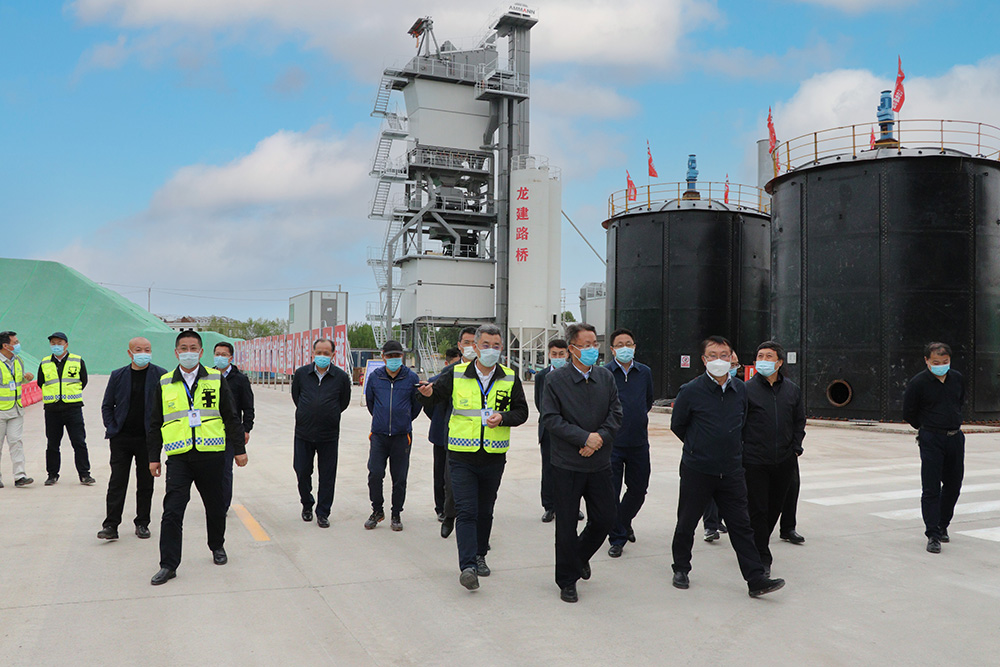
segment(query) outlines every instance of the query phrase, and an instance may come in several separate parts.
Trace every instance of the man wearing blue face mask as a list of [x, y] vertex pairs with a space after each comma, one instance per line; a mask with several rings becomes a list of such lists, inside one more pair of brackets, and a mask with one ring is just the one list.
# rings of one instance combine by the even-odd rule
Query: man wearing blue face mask
[[[615, 437], [611, 458], [611, 465], [618, 511], [616, 523], [609, 536], [609, 556], [616, 559], [622, 555], [626, 541], [634, 542], [636, 538], [631, 524], [643, 504], [650, 478], [650, 451], [648, 435], [648, 413], [653, 404], [652, 372], [649, 367], [634, 360], [635, 336], [630, 330], [622, 328], [613, 332], [609, 339], [614, 359], [605, 366], [614, 376], [623, 413], [622, 424]], [[626, 488], [624, 497], [621, 492], [623, 483]]]
[[745, 385], [748, 403], [746, 419], [743, 429], [743, 464], [746, 480], [748, 509], [756, 546], [765, 570], [765, 576], [769, 576], [773, 558], [768, 545], [770, 536], [776, 525], [797, 466], [797, 457], [803, 453], [802, 443], [805, 436], [806, 418], [802, 393], [799, 387], [780, 372], [786, 357], [781, 345], [773, 341], [766, 341], [758, 346], [755, 364], [756, 374]]
[[906, 387], [903, 399], [903, 418], [918, 431], [917, 439], [921, 460], [921, 480], [922, 484], [921, 509], [927, 540], [927, 552], [941, 553], [941, 543], [951, 541], [947, 529], [954, 514], [954, 509], [960, 494], [964, 473], [964, 434], [961, 430], [964, 395], [964, 379], [959, 372], [951, 368], [952, 349], [943, 342], [931, 342], [924, 348], [925, 369], [912, 378]]
[[112, 372], [107, 385], [101, 407], [103, 422], [106, 429], [105, 437], [110, 441], [110, 475], [106, 503], [106, 517], [97, 538], [109, 540], [118, 540], [118, 527], [122, 519], [131, 467], [134, 461], [136, 476], [136, 516], [134, 520], [136, 537], [148, 540], [153, 489], [153, 478], [150, 473], [146, 434], [149, 429], [153, 400], [160, 378], [167, 370], [151, 363], [151, 342], [145, 338], [137, 337], [129, 340], [127, 353], [131, 363]]
[[[0, 448], [6, 439], [11, 460], [16, 487], [20, 488], [32, 483], [33, 479], [26, 475], [22, 440], [23, 426], [22, 384], [34, 380], [34, 374], [25, 371], [20, 356], [20, 345], [16, 333], [12, 331], [0, 332]], [[4, 485], [0, 480], [0, 489]]]
[[[553, 521], [555, 517], [551, 470], [551, 440], [539, 419], [538, 432], [542, 460], [541, 475], [541, 500], [544, 511], [541, 521], [547, 523]], [[534, 401], [537, 411], [541, 413], [541, 402], [544, 391], [545, 380], [549, 373], [565, 366], [569, 360], [568, 344], [562, 339], [556, 338], [551, 340], [548, 345], [548, 350], [550, 365], [537, 373], [534, 379]]]
[[389, 340], [382, 346], [382, 355], [385, 365], [372, 372], [365, 385], [366, 406], [372, 417], [368, 466], [368, 482], [372, 513], [364, 525], [369, 531], [384, 519], [384, 497], [383, 484], [388, 464], [392, 481], [391, 502], [391, 530], [402, 531], [401, 515], [405, 498], [412, 434], [412, 423], [421, 412], [416, 388], [420, 381], [417, 375], [403, 364], [404, 351], [399, 341]]
[[[301, 517], [304, 522], [312, 522], [314, 504], [318, 528], [329, 528], [329, 516], [334, 498], [338, 458], [341, 415], [349, 407], [351, 394], [351, 380], [346, 372], [332, 364], [335, 343], [328, 339], [319, 339], [313, 342], [313, 362], [297, 369], [292, 380], [291, 397], [295, 405], [294, 456], [293, 465], [297, 478], [300, 501], [302, 505]], [[312, 477], [315, 459], [318, 470], [318, 486], [316, 498], [312, 493]]]
[[[244, 444], [248, 444], [255, 417], [254, 398], [250, 381], [232, 361], [234, 352], [233, 344], [226, 342], [219, 342], [214, 349], [214, 367], [219, 371], [232, 390], [236, 415], [243, 425], [244, 433]], [[235, 454], [233, 448], [227, 447], [223, 492], [227, 513], [231, 504], [233, 489], [233, 466]]]
[[56, 331], [49, 338], [51, 354], [42, 359], [37, 375], [37, 384], [42, 390], [47, 443], [46, 454], [46, 466], [48, 474], [45, 485], [50, 486], [58, 482], [61, 465], [60, 445], [64, 428], [67, 433], [74, 451], [75, 464], [81, 484], [92, 485], [96, 482], [91, 475], [83, 413], [83, 392], [88, 380], [86, 365], [81, 357], [68, 351], [68, 337], [65, 333]]

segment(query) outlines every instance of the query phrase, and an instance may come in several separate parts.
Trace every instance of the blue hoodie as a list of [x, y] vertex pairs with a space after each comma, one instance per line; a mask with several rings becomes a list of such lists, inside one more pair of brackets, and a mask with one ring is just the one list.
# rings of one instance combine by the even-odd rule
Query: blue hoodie
[[408, 434], [412, 432], [412, 421], [418, 417], [421, 411], [417, 400], [418, 394], [416, 387], [420, 379], [410, 368], [403, 366], [397, 374], [395, 378], [391, 378], [385, 368], [381, 367], [372, 372], [365, 385], [365, 397], [368, 410], [372, 416], [371, 433], [381, 435], [389, 435]]

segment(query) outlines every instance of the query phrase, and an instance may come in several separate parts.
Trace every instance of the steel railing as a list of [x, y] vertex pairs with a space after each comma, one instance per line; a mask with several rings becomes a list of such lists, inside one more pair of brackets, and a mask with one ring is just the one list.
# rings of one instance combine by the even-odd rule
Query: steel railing
[[[655, 183], [636, 187], [634, 199], [629, 199], [627, 188], [612, 193], [608, 202], [608, 218], [642, 208], [651, 208], [655, 205], [662, 207], [666, 205], [678, 208], [682, 206], [684, 193], [688, 190], [688, 185], [685, 181], [674, 183]], [[700, 195], [701, 200], [724, 205], [737, 210], [748, 210], [769, 215], [770, 209], [770, 198], [761, 188], [735, 183], [697, 181], [695, 187]]]

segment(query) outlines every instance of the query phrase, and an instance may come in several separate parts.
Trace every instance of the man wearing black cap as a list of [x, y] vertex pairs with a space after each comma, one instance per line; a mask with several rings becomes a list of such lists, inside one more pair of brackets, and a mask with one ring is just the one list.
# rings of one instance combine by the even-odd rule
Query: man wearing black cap
[[60, 447], [64, 427], [68, 434], [74, 453], [75, 463], [81, 484], [92, 485], [96, 483], [91, 474], [83, 414], [83, 390], [87, 384], [87, 369], [81, 356], [68, 353], [68, 336], [59, 330], [48, 337], [51, 354], [41, 360], [36, 381], [42, 392], [43, 398], [47, 444], [46, 455], [46, 464], [48, 475], [44, 485], [51, 486], [58, 481], [61, 464]]
[[391, 527], [393, 531], [402, 531], [401, 514], [405, 497], [411, 443], [412, 423], [421, 412], [416, 390], [419, 380], [416, 374], [403, 364], [404, 352], [401, 343], [389, 339], [382, 347], [382, 357], [386, 366], [375, 369], [365, 382], [365, 397], [368, 410], [372, 416], [368, 482], [372, 513], [364, 525], [366, 529], [374, 529], [384, 518], [384, 501], [383, 484], [387, 463], [392, 477], [391, 510]]

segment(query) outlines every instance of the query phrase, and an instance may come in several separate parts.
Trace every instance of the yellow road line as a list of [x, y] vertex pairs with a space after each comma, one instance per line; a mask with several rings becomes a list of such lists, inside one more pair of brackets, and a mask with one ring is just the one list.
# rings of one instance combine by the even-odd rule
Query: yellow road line
[[255, 541], [270, 541], [270, 537], [266, 532], [243, 505], [233, 504], [232, 508], [240, 519]]

